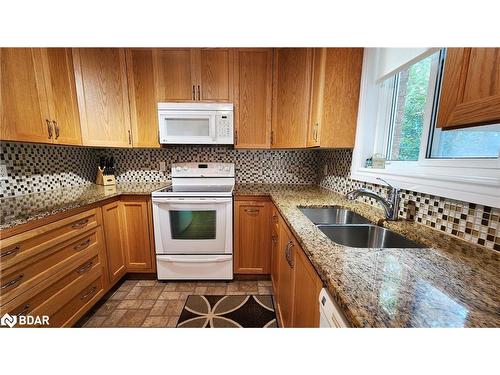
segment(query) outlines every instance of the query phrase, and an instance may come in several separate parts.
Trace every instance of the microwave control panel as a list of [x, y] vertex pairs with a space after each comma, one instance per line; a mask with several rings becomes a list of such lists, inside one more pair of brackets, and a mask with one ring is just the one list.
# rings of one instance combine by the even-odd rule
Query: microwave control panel
[[232, 144], [233, 134], [233, 125], [232, 112], [218, 112], [216, 118], [216, 136], [219, 141], [230, 141]]

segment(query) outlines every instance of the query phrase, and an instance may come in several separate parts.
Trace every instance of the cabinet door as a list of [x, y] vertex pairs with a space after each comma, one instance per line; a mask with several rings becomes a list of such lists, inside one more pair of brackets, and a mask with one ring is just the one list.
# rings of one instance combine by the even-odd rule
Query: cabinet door
[[158, 102], [175, 101], [193, 101], [196, 99], [195, 94], [195, 77], [194, 54], [192, 49], [153, 49], [153, 63], [156, 86], [156, 97]]
[[41, 63], [41, 49], [19, 48], [1, 48], [0, 53], [0, 138], [4, 140], [49, 143], [53, 143], [53, 132], [46, 99], [43, 75], [43, 67]]
[[153, 257], [149, 231], [153, 229], [149, 227], [148, 200], [143, 198], [126, 198], [120, 202], [123, 213], [122, 234], [122, 238], [124, 242], [125, 259], [126, 267], [128, 272], [154, 272]]
[[500, 122], [500, 48], [447, 48], [440, 99], [439, 111], [436, 125], [441, 128], [447, 128], [466, 127], [484, 124]]
[[271, 277], [275, 299], [278, 300], [279, 298], [278, 284], [279, 282], [279, 252], [280, 248], [279, 241], [280, 237], [279, 224], [279, 214], [275, 206], [272, 204], [271, 230], [271, 238], [272, 242], [271, 249]]
[[120, 208], [121, 206], [119, 200], [111, 203], [107, 204], [102, 207], [103, 222], [105, 235], [108, 271], [110, 282], [110, 287], [113, 285], [125, 275], [126, 271], [125, 259], [124, 242], [121, 229], [123, 221], [123, 216]]
[[320, 135], [321, 119], [323, 107], [324, 94], [325, 72], [326, 48], [314, 48], [313, 58], [311, 92], [311, 103], [310, 118], [308, 126], [307, 139], [307, 147], [315, 147], [320, 145], [320, 141], [319, 137]]
[[293, 319], [293, 327], [319, 327], [319, 303], [318, 299], [322, 286], [322, 282], [305, 254], [301, 248], [297, 247], [295, 254], [294, 272], [295, 272], [294, 278]]
[[78, 100], [82, 132], [83, 145], [98, 146], [125, 147], [131, 145], [132, 136], [130, 128], [130, 122], [125, 55], [125, 50], [114, 48], [84, 48], [73, 50], [73, 56]]
[[153, 68], [153, 53], [151, 49], [129, 49], [126, 51], [127, 63], [128, 89], [130, 108], [131, 125], [134, 147], [160, 147], [158, 136], [158, 130], [157, 103], [155, 95], [155, 86]]
[[272, 105], [272, 69], [273, 49], [240, 49], [235, 52], [234, 70], [235, 90], [234, 94], [235, 98], [235, 148], [270, 148], [271, 117]]
[[326, 53], [324, 67], [324, 83], [322, 89], [322, 106], [319, 124], [319, 143], [321, 147], [334, 148], [350, 148], [354, 147], [356, 129], [362, 66], [363, 54], [363, 48], [327, 48]]
[[196, 60], [197, 71], [196, 69], [197, 79], [196, 96], [197, 100], [208, 101], [213, 101], [230, 102], [233, 98], [233, 49], [226, 49], [218, 48], [216, 49], [198, 49], [194, 50]]
[[235, 241], [234, 264], [234, 274], [270, 274], [270, 255], [271, 238], [270, 217], [270, 202], [266, 201], [235, 201]]
[[54, 141], [59, 144], [78, 145], [82, 145], [81, 135], [81, 131], [76, 92], [73, 64], [71, 49], [67, 48], [49, 48], [42, 51], [43, 55], [45, 83], [49, 109], [54, 128]]
[[278, 306], [278, 312], [280, 316], [281, 324], [285, 327], [291, 327], [293, 322], [293, 308], [294, 286], [294, 277], [293, 266], [296, 243], [286, 224], [280, 219], [280, 229], [279, 250], [278, 254], [279, 258], [278, 295], [279, 293]]
[[308, 48], [281, 48], [274, 51], [273, 96], [272, 137], [272, 147], [277, 148], [301, 148], [306, 146], [308, 124], [309, 120], [310, 96], [312, 53], [312, 49]]

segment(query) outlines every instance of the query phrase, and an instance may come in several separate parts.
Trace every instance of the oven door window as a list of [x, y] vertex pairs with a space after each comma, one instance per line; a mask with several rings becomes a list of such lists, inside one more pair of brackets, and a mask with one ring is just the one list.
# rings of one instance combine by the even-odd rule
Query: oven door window
[[212, 240], [216, 239], [216, 211], [214, 210], [207, 211], [185, 210], [169, 210], [170, 221], [171, 237], [175, 240]]

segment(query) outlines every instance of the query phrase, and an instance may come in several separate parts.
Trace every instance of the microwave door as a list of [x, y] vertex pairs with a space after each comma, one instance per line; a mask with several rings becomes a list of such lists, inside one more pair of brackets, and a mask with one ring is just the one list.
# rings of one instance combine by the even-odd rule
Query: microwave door
[[210, 144], [215, 143], [214, 137], [215, 133], [215, 116], [213, 112], [200, 112], [195, 113], [191, 112], [174, 112], [160, 113], [161, 128], [160, 129], [160, 137], [161, 143], [176, 144]]

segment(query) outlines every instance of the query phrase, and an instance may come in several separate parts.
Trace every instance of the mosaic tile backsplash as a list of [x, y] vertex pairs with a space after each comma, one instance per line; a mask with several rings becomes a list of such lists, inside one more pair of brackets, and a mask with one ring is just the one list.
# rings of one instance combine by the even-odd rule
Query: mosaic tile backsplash
[[[114, 157], [116, 161], [116, 176], [118, 182], [160, 182], [170, 179], [170, 167], [172, 163], [186, 161], [209, 161], [232, 162], [236, 163], [236, 178], [238, 183], [269, 183], [316, 184], [344, 194], [355, 188], [368, 187], [386, 196], [387, 192], [386, 187], [349, 179], [352, 151], [348, 149], [333, 150], [235, 150], [231, 147], [197, 146], [178, 146], [159, 149], [125, 149], [91, 148], [5, 142], [0, 142], [0, 163], [7, 166], [7, 178], [0, 181], [0, 198], [15, 196], [93, 183], [96, 175], [96, 166], [100, 156]], [[401, 195], [401, 204], [400, 217], [413, 220], [474, 243], [500, 251], [500, 209], [404, 190]], [[160, 160], [166, 164], [166, 172], [159, 171]], [[376, 205], [375, 201], [362, 197], [365, 203]], [[323, 173], [326, 164], [328, 173]]]
[[[0, 164], [6, 164], [8, 178], [1, 181], [0, 198], [45, 191], [65, 187], [77, 186], [95, 182], [97, 164], [100, 156], [114, 157], [116, 165], [116, 178], [118, 182], [160, 182], [170, 179], [170, 168], [172, 163], [197, 161], [206, 162], [232, 162], [236, 164], [236, 179], [238, 183], [270, 183], [315, 184], [317, 180], [317, 172], [318, 152], [310, 150], [289, 151], [285, 150], [235, 150], [231, 147], [197, 146], [178, 146], [159, 149], [119, 149], [74, 147], [6, 142], [1, 142]], [[159, 169], [161, 160], [166, 163], [166, 171], [162, 173]]]
[[[500, 209], [426, 194], [402, 190], [399, 216], [404, 219], [414, 220], [419, 223], [432, 227], [471, 242], [496, 250], [500, 251]], [[363, 188], [369, 188], [387, 197], [388, 190], [385, 186], [372, 184], [355, 180], [349, 178], [353, 150], [347, 149], [340, 150], [325, 150], [319, 151], [319, 184], [324, 187], [335, 191], [344, 194], [354, 189]], [[372, 198], [360, 197], [366, 204], [379, 205]], [[327, 169], [326, 175], [324, 174], [325, 164]]]

